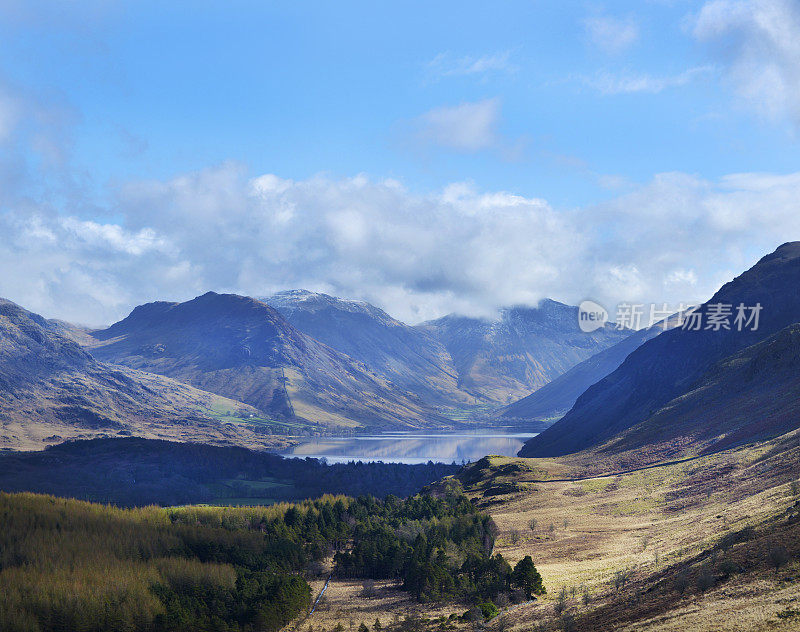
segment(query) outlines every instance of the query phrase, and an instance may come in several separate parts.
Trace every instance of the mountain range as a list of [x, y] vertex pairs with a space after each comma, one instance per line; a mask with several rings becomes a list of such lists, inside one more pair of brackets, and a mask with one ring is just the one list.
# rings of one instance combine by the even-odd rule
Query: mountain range
[[98, 342], [90, 348], [93, 355], [102, 360], [174, 378], [198, 388], [243, 402], [277, 418], [299, 418], [322, 428], [387, 427], [428, 427], [442, 424], [446, 421], [414, 394], [394, 387], [385, 377], [371, 371], [365, 365], [301, 332], [265, 303], [248, 297], [210, 292], [185, 303], [156, 302], [137, 307], [129, 316], [108, 328], [91, 333]]
[[293, 326], [317, 340], [361, 363], [399, 387], [421, 394], [427, 400], [437, 404], [473, 404], [480, 401], [480, 395], [459, 389], [459, 376], [451, 358], [444, 345], [428, 332], [420, 328], [407, 325], [393, 318], [382, 310], [366, 302], [352, 301], [304, 290], [292, 290], [259, 299], [275, 309]]
[[391, 317], [382, 310], [365, 302], [349, 301], [319, 293], [297, 290], [280, 293], [261, 299], [281, 313], [290, 323], [308, 335], [361, 362], [396, 385], [424, 395], [426, 400], [443, 405], [508, 403], [537, 389], [575, 364], [626, 337], [629, 333], [608, 325], [588, 335], [577, 327], [577, 309], [551, 300], [542, 300], [537, 307], [513, 307], [500, 310], [496, 318], [480, 318], [451, 315], [415, 326], [409, 326]]
[[0, 448], [40, 447], [68, 438], [127, 434], [259, 447], [286, 445], [287, 435], [440, 428], [476, 422], [528, 427], [545, 422], [552, 425], [522, 448], [521, 456], [555, 456], [580, 453], [584, 459], [613, 458], [619, 465], [702, 454], [797, 428], [799, 386], [796, 377], [800, 355], [800, 242], [785, 244], [721, 289], [694, 313], [707, 322], [721, 306], [760, 306], [758, 327], [655, 327], [633, 332], [607, 325], [589, 334], [579, 331], [576, 308], [546, 299], [535, 307], [508, 307], [491, 319], [451, 315], [411, 327], [372, 305], [300, 289], [260, 298], [210, 292], [185, 302], [156, 302], [137, 306], [125, 319], [96, 331], [40, 317], [11, 302], [0, 299]]
[[591, 333], [582, 332], [578, 326], [578, 309], [552, 300], [542, 300], [537, 307], [520, 306], [502, 309], [496, 319], [483, 319], [452, 315], [424, 323], [419, 327], [441, 342], [449, 354], [457, 372], [460, 387], [481, 396], [486, 402], [508, 404], [540, 388], [575, 365], [627, 337], [632, 332], [607, 324]]
[[183, 303], [159, 301], [138, 306], [124, 319], [106, 328], [93, 330], [61, 321], [45, 319], [5, 300], [2, 304], [5, 330], [0, 377], [5, 388], [3, 446], [32, 447], [69, 438], [121, 433], [183, 438], [258, 446], [284, 443], [281, 434], [448, 427], [535, 389], [573, 365], [612, 345], [627, 334], [609, 326], [588, 336], [578, 330], [576, 308], [545, 300], [536, 308], [504, 308], [495, 319], [452, 316], [410, 327], [371, 304], [296, 289], [260, 299], [210, 292]]

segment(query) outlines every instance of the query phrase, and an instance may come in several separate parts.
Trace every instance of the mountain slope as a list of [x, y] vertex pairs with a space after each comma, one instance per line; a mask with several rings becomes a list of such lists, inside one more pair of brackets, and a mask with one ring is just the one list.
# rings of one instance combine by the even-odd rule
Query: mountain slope
[[533, 420], [539, 421], [550, 420], [562, 416], [571, 409], [577, 399], [585, 390], [611, 373], [621, 364], [630, 353], [647, 341], [664, 331], [660, 324], [636, 332], [614, 345], [584, 360], [536, 391], [501, 410], [499, 416], [503, 418]]
[[[42, 448], [46, 444], [69, 438], [99, 436], [108, 432], [156, 437], [204, 439], [213, 442], [231, 442], [236, 439], [211, 413], [212, 408], [239, 411], [240, 415], [254, 414], [256, 410], [239, 403], [235, 403], [166, 378], [120, 367], [110, 367], [97, 361], [74, 342], [56, 332], [51, 322], [5, 299], [0, 300], [0, 448]], [[254, 445], [264, 442], [248, 442], [252, 433], [244, 432], [240, 443]]]
[[444, 421], [412, 396], [396, 388], [384, 378], [373, 373], [361, 364], [302, 333], [286, 321], [277, 311], [260, 301], [247, 297], [210, 292], [185, 303], [158, 302], [139, 306], [126, 318], [106, 329], [92, 333], [99, 343], [90, 350], [98, 358], [174, 378], [206, 390], [250, 404], [270, 414], [302, 419], [326, 427], [424, 427]]
[[442, 343], [449, 353], [457, 370], [460, 388], [479, 394], [489, 401], [508, 404], [540, 388], [578, 363], [629, 336], [630, 331], [620, 331], [610, 325], [590, 333], [583, 333], [578, 326], [578, 308], [569, 306], [550, 300], [544, 300], [536, 307], [517, 307], [502, 309], [497, 320], [472, 318], [452, 315], [418, 325], [420, 329], [430, 333]]
[[599, 445], [648, 418], [670, 401], [690, 391], [714, 364], [764, 340], [784, 328], [800, 320], [800, 241], [782, 245], [773, 253], [763, 258], [752, 268], [724, 286], [699, 309], [704, 323], [716, 303], [751, 306], [760, 304], [762, 308], [758, 330], [698, 330], [673, 329], [647, 342], [630, 354], [618, 369], [585, 392], [566, 415], [551, 428], [529, 441], [520, 452], [520, 456], [544, 456], [561, 455]]
[[366, 302], [345, 300], [324, 294], [300, 290], [290, 290], [259, 299], [276, 309], [290, 323], [302, 332], [366, 365], [370, 370], [383, 376], [402, 388], [410, 390], [435, 403], [469, 403], [475, 400], [469, 393], [459, 390], [457, 372], [445, 347], [429, 333], [407, 325], [391, 317], [384, 311]]
[[800, 324], [793, 324], [768, 338], [713, 365], [690, 391], [672, 400], [647, 419], [594, 449], [594, 453], [613, 454], [617, 463], [640, 464], [712, 453], [746, 443], [766, 440], [800, 428]]

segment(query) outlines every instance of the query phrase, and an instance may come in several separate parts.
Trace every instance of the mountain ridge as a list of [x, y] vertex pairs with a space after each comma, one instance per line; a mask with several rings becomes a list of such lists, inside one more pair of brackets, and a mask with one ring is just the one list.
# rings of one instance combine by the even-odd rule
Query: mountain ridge
[[575, 365], [627, 336], [630, 332], [620, 332], [610, 323], [591, 333], [582, 332], [578, 325], [578, 308], [545, 298], [536, 306], [517, 306], [500, 309], [497, 319], [475, 318], [453, 314], [418, 325], [441, 341], [450, 354], [459, 376], [459, 386], [481, 394], [487, 400], [506, 405], [528, 395]]
[[129, 316], [104, 330], [92, 333], [100, 342], [90, 350], [99, 358], [175, 378], [211, 392], [244, 402], [270, 414], [288, 418], [296, 417], [324, 427], [414, 427], [442, 425], [447, 422], [412, 394], [395, 388], [384, 378], [371, 372], [362, 364], [303, 333], [292, 325], [275, 309], [253, 297], [209, 292], [184, 303], [153, 303], [134, 309]]
[[[238, 438], [211, 413], [211, 408], [222, 407], [242, 415], [253, 414], [256, 409], [236, 403], [164, 377], [101, 363], [71, 339], [58, 333], [59, 326], [5, 299], [0, 301], [0, 448], [32, 447], [38, 449], [47, 444], [71, 438], [102, 436], [106, 433], [169, 438], [186, 440], [188, 436], [214, 443], [234, 443]], [[249, 429], [243, 429], [240, 440], [243, 445], [265, 445]]]

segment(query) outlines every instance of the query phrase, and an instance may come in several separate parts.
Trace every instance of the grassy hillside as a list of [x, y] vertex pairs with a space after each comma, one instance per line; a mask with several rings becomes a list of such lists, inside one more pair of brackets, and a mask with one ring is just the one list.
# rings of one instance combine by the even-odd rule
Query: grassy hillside
[[496, 550], [512, 562], [526, 554], [533, 555], [549, 591], [547, 597], [508, 614], [505, 629], [559, 629], [587, 631], [624, 630], [749, 630], [794, 630], [800, 622], [800, 517], [800, 434], [796, 431], [773, 440], [676, 463], [658, 465], [625, 473], [594, 476], [576, 460], [491, 457], [482, 460], [458, 475], [470, 497], [494, 518], [499, 528]]

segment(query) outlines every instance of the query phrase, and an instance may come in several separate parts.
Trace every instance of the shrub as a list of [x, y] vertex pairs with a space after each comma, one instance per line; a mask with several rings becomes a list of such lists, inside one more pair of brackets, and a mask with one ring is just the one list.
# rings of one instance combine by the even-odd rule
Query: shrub
[[499, 610], [496, 605], [492, 602], [487, 602], [479, 605], [479, 606], [483, 619], [487, 621], [493, 618], [499, 614]]
[[785, 546], [781, 545], [775, 545], [769, 550], [768, 557], [770, 564], [775, 567], [776, 572], [791, 559], [789, 552]]
[[739, 566], [732, 560], [728, 558], [724, 558], [719, 565], [719, 571], [725, 578], [729, 577], [740, 570]]
[[557, 614], [561, 614], [566, 611], [567, 605], [568, 593], [565, 585], [561, 589], [554, 605], [554, 609]]
[[715, 577], [711, 569], [707, 567], [703, 567], [700, 571], [696, 579], [696, 584], [698, 589], [703, 592], [713, 587], [715, 583]]
[[562, 613], [560, 620], [560, 625], [564, 632], [572, 632], [576, 630], [576, 624], [574, 616], [570, 613]]
[[680, 570], [675, 578], [675, 588], [680, 594], [684, 594], [690, 583], [689, 578], [688, 572], [684, 569]]

